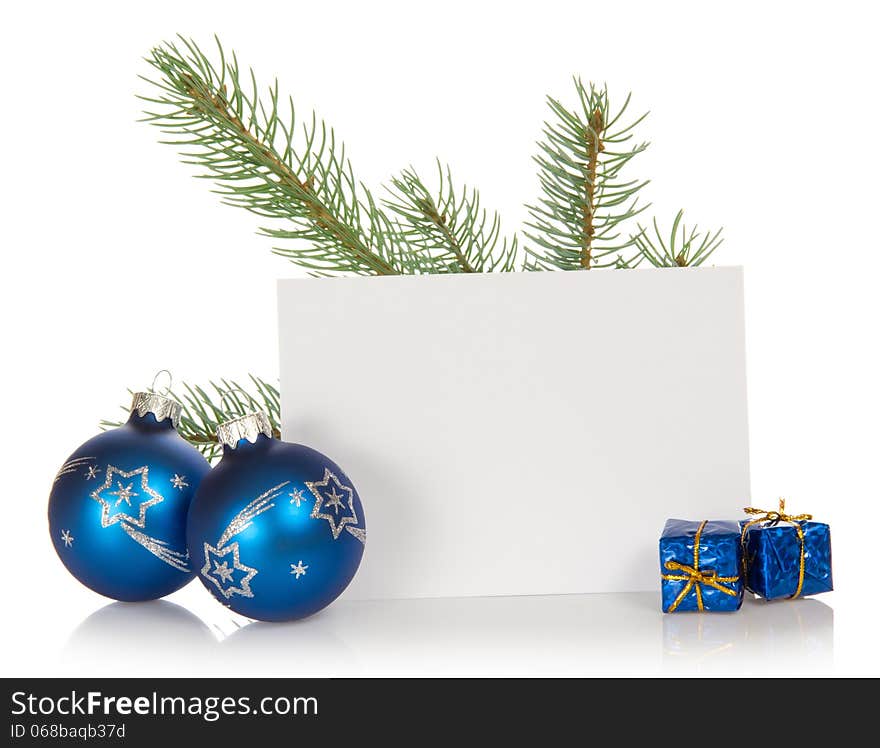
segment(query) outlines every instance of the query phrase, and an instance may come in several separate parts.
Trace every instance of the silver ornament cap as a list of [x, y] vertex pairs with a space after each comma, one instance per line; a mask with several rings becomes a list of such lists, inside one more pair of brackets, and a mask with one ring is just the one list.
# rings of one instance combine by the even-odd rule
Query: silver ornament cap
[[222, 423], [217, 427], [217, 437], [220, 444], [235, 449], [240, 441], [244, 439], [251, 443], [255, 443], [260, 433], [272, 439], [273, 435], [271, 424], [267, 415], [261, 411], [256, 411]]
[[181, 404], [172, 399], [154, 392], [138, 392], [133, 394], [132, 404], [130, 410], [131, 414], [136, 412], [142, 418], [148, 413], [152, 413], [155, 417], [157, 422], [161, 422], [167, 419], [171, 419], [172, 425], [176, 430], [179, 424], [182, 408]]

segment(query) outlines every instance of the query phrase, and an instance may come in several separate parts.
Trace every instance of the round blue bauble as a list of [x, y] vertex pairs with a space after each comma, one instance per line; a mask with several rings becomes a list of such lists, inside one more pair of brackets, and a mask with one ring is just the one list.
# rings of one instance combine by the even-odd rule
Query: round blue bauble
[[191, 580], [195, 570], [190, 566], [186, 544], [186, 517], [194, 492], [210, 468], [205, 458], [175, 431], [181, 408], [177, 402], [153, 393], [136, 393], [128, 423], [88, 440], [71, 455], [58, 472], [50, 494], [48, 515], [50, 535], [56, 551], [69, 572], [87, 587], [103, 595], [122, 601], [154, 600], [174, 592]]
[[221, 425], [217, 433], [224, 450], [223, 457], [201, 484], [190, 507], [187, 529], [188, 546], [200, 580], [220, 602], [241, 615], [265, 621], [287, 621], [302, 618], [323, 609], [342, 593], [355, 575], [363, 554], [366, 535], [363, 509], [355, 487], [338, 465], [321, 453], [306, 446], [283, 442], [273, 437], [269, 422], [264, 413], [253, 413]]

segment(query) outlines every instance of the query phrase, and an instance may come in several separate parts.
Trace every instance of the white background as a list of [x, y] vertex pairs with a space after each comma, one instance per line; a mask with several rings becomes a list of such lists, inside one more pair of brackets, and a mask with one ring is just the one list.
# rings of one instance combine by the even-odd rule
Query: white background
[[[817, 650], [837, 674], [879, 674], [876, 629], [878, 398], [876, 176], [878, 172], [875, 24], [865, 3], [696, 3], [460, 3], [152, 3], [148, 5], [19, 3], [5, 9], [2, 31], [2, 284], [4, 422], [2, 452], [4, 574], [1, 658], [3, 674], [182, 672], [257, 672], [282, 662], [285, 673], [664, 672], [672, 649], [704, 673], [705, 652], [735, 650], [728, 672], [790, 672]], [[451, 162], [459, 178], [481, 185], [485, 205], [499, 208], [509, 229], [518, 227], [538, 189], [531, 158], [544, 114], [544, 94], [570, 97], [572, 72], [607, 84], [618, 97], [632, 89], [634, 109], [652, 111], [640, 132], [654, 144], [631, 168], [652, 181], [646, 192], [666, 223], [679, 207], [704, 226], [724, 225], [727, 239], [714, 261], [745, 267], [753, 501], [766, 506], [785, 493], [794, 511], [809, 511], [833, 524], [836, 592], [780, 610], [795, 622], [771, 628], [806, 644], [787, 660], [775, 638], [764, 650], [743, 648], [738, 627], [705, 615], [696, 623], [670, 623], [654, 609], [656, 601], [522, 600], [434, 610], [429, 601], [391, 612], [338, 606], [292, 629], [252, 628], [218, 643], [235, 626], [195, 583], [173, 597], [205, 621], [205, 626], [165, 607], [115, 609], [80, 624], [107, 602], [74, 583], [57, 561], [45, 533], [45, 499], [57, 465], [125, 400], [126, 388], [147, 385], [156, 369], [169, 366], [182, 380], [277, 372], [275, 278], [299, 274], [254, 233], [255, 217], [221, 205], [137, 116], [150, 45], [182, 31], [208, 47], [215, 30], [265, 82], [277, 74], [304, 114], [315, 108], [344, 137], [360, 178], [375, 186], [409, 163], [428, 173], [436, 155]], [[167, 647], [179, 616], [212, 640], [198, 666]], [[760, 628], [765, 605], [742, 614]], [[140, 643], [141, 658], [109, 657]], [[277, 660], [277, 651], [314, 653], [310, 657]], [[613, 628], [622, 647], [606, 646], [601, 637]], [[824, 611], [834, 608], [833, 636]]]

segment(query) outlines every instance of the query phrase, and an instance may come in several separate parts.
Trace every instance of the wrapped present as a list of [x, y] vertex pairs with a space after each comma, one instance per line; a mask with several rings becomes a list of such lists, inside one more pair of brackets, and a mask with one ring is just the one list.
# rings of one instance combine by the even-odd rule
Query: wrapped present
[[794, 598], [831, 591], [832, 587], [830, 528], [828, 524], [813, 521], [810, 514], [789, 515], [785, 513], [785, 499], [779, 499], [779, 511], [769, 511], [748, 507], [744, 510], [754, 518], [741, 522], [744, 574], [747, 589], [769, 600], [780, 598]]
[[741, 528], [736, 521], [694, 521], [668, 519], [659, 542], [661, 577], [662, 607], [665, 612], [690, 611], [731, 612], [740, 609], [743, 597]]

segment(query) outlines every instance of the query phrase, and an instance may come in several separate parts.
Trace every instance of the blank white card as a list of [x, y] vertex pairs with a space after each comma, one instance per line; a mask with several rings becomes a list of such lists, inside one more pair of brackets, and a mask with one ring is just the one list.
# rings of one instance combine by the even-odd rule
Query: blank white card
[[375, 598], [611, 592], [657, 589], [659, 582], [657, 540], [666, 517], [731, 519], [749, 502], [749, 484], [742, 269], [709, 268], [279, 280], [281, 389], [284, 439], [314, 446], [339, 463], [359, 491], [366, 515], [367, 537], [363, 564], [346, 597]]

